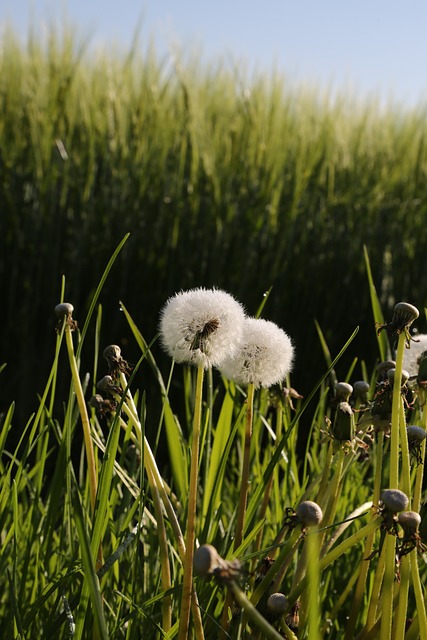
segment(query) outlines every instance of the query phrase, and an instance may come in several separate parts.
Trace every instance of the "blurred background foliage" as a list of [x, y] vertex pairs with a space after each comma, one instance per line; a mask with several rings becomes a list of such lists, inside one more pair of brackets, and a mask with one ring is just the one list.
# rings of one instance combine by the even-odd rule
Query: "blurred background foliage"
[[111, 255], [127, 231], [131, 234], [102, 291], [104, 345], [118, 343], [131, 362], [138, 354], [118, 302], [123, 301], [149, 342], [156, 333], [160, 307], [173, 292], [196, 286], [216, 286], [232, 292], [253, 315], [267, 290], [273, 288], [263, 315], [282, 326], [294, 339], [297, 354], [292, 383], [305, 396], [326, 367], [314, 321], [318, 321], [334, 356], [358, 324], [361, 330], [346, 356], [351, 360], [355, 355], [373, 365], [378, 355], [362, 246], [367, 246], [375, 283], [387, 318], [395, 301], [406, 300], [423, 309], [427, 298], [426, 258], [427, 246], [427, 119], [426, 104], [412, 111], [356, 99], [351, 95], [328, 96], [328, 91], [290, 86], [285, 77], [272, 71], [270, 77], [251, 75], [232, 65], [200, 66], [196, 59], [161, 59], [150, 45], [143, 51], [135, 44], [126, 54], [116, 51], [96, 53], [70, 28], [61, 33], [52, 29], [46, 41], [33, 32], [23, 45], [10, 30], [4, 33], [0, 54], [0, 289], [2, 308], [0, 362], [8, 365], [2, 375], [1, 412], [15, 399], [19, 421], [26, 421], [46, 380], [54, 351], [54, 306], [59, 302], [62, 274], [66, 276], [66, 300], [74, 303], [75, 317], [82, 325], [93, 293]]

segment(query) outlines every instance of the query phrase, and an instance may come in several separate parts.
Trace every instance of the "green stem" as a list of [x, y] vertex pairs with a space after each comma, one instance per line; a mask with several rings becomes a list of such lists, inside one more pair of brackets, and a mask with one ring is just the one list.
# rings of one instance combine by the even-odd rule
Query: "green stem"
[[[263, 499], [259, 513], [259, 520], [263, 520], [266, 514], [268, 505], [270, 498], [273, 485], [275, 479], [278, 483], [278, 468], [276, 468], [271, 475], [265, 488]], [[281, 439], [283, 415], [282, 407], [282, 403], [279, 403], [276, 410], [276, 442]], [[263, 527], [259, 532], [255, 544], [255, 551], [259, 551], [261, 548], [262, 539], [264, 530]]]
[[[391, 432], [390, 437], [390, 470], [389, 487], [396, 490], [399, 486], [399, 450], [401, 411], [402, 398], [401, 389], [403, 356], [405, 347], [406, 336], [404, 332], [399, 335], [396, 359], [396, 364], [394, 378], [392, 402]], [[382, 618], [380, 634], [380, 640], [389, 640], [392, 628], [393, 606], [393, 596], [395, 576], [396, 548], [396, 542], [395, 537], [391, 535], [387, 535], [385, 541], [385, 567], [381, 597], [382, 605]]]
[[407, 617], [408, 596], [411, 570], [411, 560], [410, 555], [406, 555], [402, 559], [400, 566], [400, 579], [398, 597], [398, 603], [394, 622], [392, 630], [392, 638], [395, 640], [401, 640], [404, 636]]
[[254, 388], [254, 384], [249, 384], [247, 392], [246, 407], [245, 435], [244, 440], [244, 450], [242, 470], [242, 475], [236, 528], [234, 544], [234, 549], [236, 549], [241, 545], [243, 537], [244, 523], [245, 518], [249, 485], [250, 457], [253, 417]]
[[381, 592], [381, 604], [382, 616], [380, 634], [380, 640], [390, 640], [392, 627], [393, 609], [393, 597], [395, 578], [396, 541], [395, 535], [386, 534], [384, 545], [385, 547], [385, 565], [382, 589]]
[[[168, 591], [172, 586], [166, 531], [163, 514], [160, 495], [158, 490], [150, 468], [147, 468], [147, 475], [153, 500], [154, 509], [157, 525], [157, 533], [159, 544], [159, 551], [161, 566], [161, 572], [162, 588], [164, 592]], [[168, 632], [172, 626], [172, 603], [171, 596], [169, 595], [162, 598], [162, 625], [163, 631]]]
[[239, 587], [233, 580], [228, 585], [228, 587], [232, 593], [237, 603], [244, 611], [248, 619], [254, 623], [263, 634], [263, 638], [273, 640], [283, 640], [283, 636], [278, 633], [267, 621], [260, 613]]
[[281, 566], [286, 561], [288, 554], [292, 553], [301, 536], [301, 526], [299, 523], [295, 528], [289, 538], [284, 545], [276, 559], [252, 594], [251, 599], [251, 603], [255, 606], [259, 601], [266, 590], [269, 587]]
[[379, 606], [381, 591], [381, 587], [383, 579], [385, 563], [385, 549], [383, 548], [380, 554], [375, 572], [371, 595], [369, 602], [368, 612], [365, 625], [363, 632], [365, 634], [370, 633], [372, 629], [377, 623], [376, 619]]
[[392, 404], [391, 432], [390, 437], [390, 469], [389, 488], [396, 489], [399, 487], [399, 430], [400, 406], [402, 401], [401, 390], [402, 368], [406, 337], [403, 331], [399, 336], [396, 358], [396, 362], [393, 389]]
[[74, 388], [81, 418], [83, 430], [88, 469], [89, 484], [91, 508], [93, 514], [95, 509], [98, 480], [94, 452], [91, 435], [89, 418], [76, 360], [75, 356], [71, 329], [68, 323], [65, 327], [66, 342], [72, 376]]
[[320, 640], [320, 635], [321, 619], [319, 602], [320, 580], [320, 573], [318, 561], [320, 550], [320, 542], [318, 532], [314, 530], [305, 538], [305, 544], [307, 547], [307, 558], [308, 562], [307, 567], [308, 589], [307, 588], [308, 614], [308, 633], [310, 640]]
[[404, 640], [427, 640], [427, 620], [426, 611], [423, 593], [423, 587], [420, 580], [417, 552], [415, 548], [411, 553], [411, 561], [412, 583], [415, 597], [417, 616], [410, 626]]
[[202, 396], [204, 372], [203, 366], [199, 365], [197, 372], [197, 377], [195, 395], [195, 403], [193, 421], [192, 446], [187, 517], [186, 538], [186, 552], [184, 560], [184, 571], [181, 604], [179, 627], [178, 640], [187, 640], [189, 629], [190, 608], [191, 604], [193, 587], [193, 565], [195, 533], [195, 525], [199, 460], [199, 450], [201, 423]]
[[[383, 517], [379, 516], [366, 525], [361, 529], [345, 540], [339, 545], [327, 553], [324, 557], [320, 559], [318, 564], [320, 573], [325, 569], [344, 553], [371, 533], [378, 529], [381, 525]], [[296, 601], [307, 586], [308, 577], [306, 575], [297, 586], [291, 590], [288, 598], [291, 606]]]
[[[367, 576], [370, 564], [370, 557], [372, 553], [374, 544], [375, 532], [373, 532], [367, 536], [363, 557], [363, 561], [360, 566], [360, 570], [349, 617], [346, 627], [344, 640], [352, 640], [354, 637], [354, 632], [359, 613], [362, 609], [362, 599], [365, 588]], [[381, 487], [382, 465], [384, 434], [381, 430], [378, 435], [378, 439], [376, 447], [376, 459], [374, 485], [373, 498], [373, 504], [378, 506]]]

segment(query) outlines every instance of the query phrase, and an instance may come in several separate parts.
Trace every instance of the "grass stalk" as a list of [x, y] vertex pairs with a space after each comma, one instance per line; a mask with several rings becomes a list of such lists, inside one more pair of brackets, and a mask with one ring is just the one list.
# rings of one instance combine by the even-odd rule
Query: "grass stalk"
[[85, 400], [74, 351], [73, 341], [71, 327], [66, 323], [65, 332], [66, 342], [73, 383], [81, 419], [83, 430], [89, 481], [90, 502], [93, 515], [95, 509], [98, 482], [96, 465], [90, 427], [90, 423]]
[[[320, 573], [323, 571], [334, 562], [343, 554], [347, 552], [353, 545], [355, 545], [380, 527], [382, 522], [382, 517], [378, 517], [353, 534], [348, 538], [328, 552], [318, 563]], [[291, 591], [288, 598], [291, 605], [296, 601], [307, 586], [308, 579], [306, 575]]]
[[[392, 404], [391, 428], [390, 439], [390, 470], [389, 487], [392, 489], [399, 489], [399, 450], [401, 413], [402, 397], [401, 388], [403, 361], [406, 337], [405, 332], [399, 334], [394, 377]], [[396, 562], [396, 541], [394, 536], [390, 535], [386, 535], [385, 542], [385, 565], [381, 599], [382, 605], [382, 618], [380, 636], [380, 640], [389, 640], [391, 636], [393, 616], [393, 596], [395, 580]]]
[[201, 427], [202, 394], [203, 390], [204, 368], [200, 364], [197, 369], [192, 436], [191, 459], [189, 486], [189, 493], [187, 507], [186, 544], [186, 550], [183, 571], [184, 569], [179, 625], [178, 640], [187, 640], [189, 631], [190, 608], [192, 599], [193, 585], [193, 566], [195, 535], [195, 527], [198, 481], [199, 457], [199, 448]]
[[242, 544], [246, 511], [249, 486], [250, 462], [253, 416], [254, 398], [255, 389], [254, 384], [249, 384], [247, 390], [245, 423], [244, 446], [241, 480], [237, 518], [234, 542], [234, 549], [237, 549]]
[[234, 581], [231, 581], [228, 586], [235, 600], [245, 613], [247, 617], [261, 632], [266, 640], [283, 640], [283, 636], [278, 633], [268, 622], [255, 607], [240, 588]]
[[[366, 581], [370, 565], [370, 558], [374, 547], [375, 531], [367, 535], [363, 556], [363, 561], [360, 565], [360, 569], [349, 618], [347, 622], [344, 640], [353, 640], [357, 619], [362, 609], [362, 599], [366, 584]], [[381, 486], [384, 437], [384, 432], [380, 431], [378, 435], [376, 447], [376, 459], [373, 498], [373, 504], [378, 505], [380, 496]]]

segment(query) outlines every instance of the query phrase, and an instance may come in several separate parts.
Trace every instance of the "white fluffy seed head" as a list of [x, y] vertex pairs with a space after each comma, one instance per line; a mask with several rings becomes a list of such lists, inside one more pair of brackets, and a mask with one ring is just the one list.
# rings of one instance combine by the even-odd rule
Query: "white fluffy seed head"
[[205, 544], [196, 549], [194, 555], [193, 564], [194, 574], [203, 577], [207, 577], [213, 574], [214, 569], [220, 566], [223, 562], [215, 547], [209, 544]]
[[405, 493], [397, 489], [385, 489], [381, 494], [380, 498], [385, 508], [389, 511], [393, 513], [397, 513], [405, 510], [409, 503], [409, 499]]
[[242, 340], [237, 353], [226, 358], [220, 369], [224, 376], [242, 385], [254, 384], [255, 387], [269, 387], [284, 380], [292, 366], [294, 352], [291, 340], [287, 334], [273, 322], [262, 319], [244, 318]]
[[427, 349], [427, 334], [417, 334], [414, 341], [411, 341], [410, 347], [409, 349], [405, 349], [403, 359], [403, 367], [407, 370], [411, 377], [417, 375], [419, 370], [419, 362], [422, 355]]
[[398, 517], [398, 522], [407, 533], [413, 532], [417, 532], [418, 528], [421, 523], [421, 516], [417, 512], [411, 511], [405, 511], [400, 513]]
[[322, 511], [320, 507], [317, 503], [310, 501], [303, 501], [297, 506], [296, 511], [299, 521], [306, 526], [314, 526], [318, 524], [322, 521], [323, 517]]
[[212, 366], [220, 366], [225, 358], [235, 353], [241, 341], [244, 316], [244, 309], [230, 294], [218, 289], [210, 289], [198, 288], [176, 294], [167, 301], [161, 312], [160, 325], [161, 341], [165, 350], [176, 362], [197, 365], [201, 365], [206, 369]]
[[289, 606], [288, 600], [284, 594], [280, 593], [274, 593], [269, 596], [267, 603], [267, 608], [269, 612], [275, 615], [280, 616], [284, 614], [288, 610]]

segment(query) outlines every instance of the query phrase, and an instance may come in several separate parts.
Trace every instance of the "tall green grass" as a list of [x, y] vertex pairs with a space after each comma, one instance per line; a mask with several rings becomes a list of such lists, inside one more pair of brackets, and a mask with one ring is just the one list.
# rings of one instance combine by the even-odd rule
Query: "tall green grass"
[[296, 385], [311, 385], [321, 373], [321, 356], [313, 319], [317, 320], [336, 353], [353, 326], [360, 325], [360, 356], [367, 358], [375, 343], [373, 331], [365, 329], [370, 310], [365, 295], [365, 273], [361, 245], [367, 245], [374, 277], [385, 309], [406, 296], [425, 302], [427, 290], [424, 268], [426, 244], [426, 106], [405, 110], [348, 95], [329, 96], [327, 90], [299, 88], [281, 74], [253, 75], [223, 62], [201, 67], [195, 58], [160, 58], [151, 44], [133, 45], [128, 52], [110, 51], [97, 52], [72, 29], [66, 26], [63, 31], [52, 28], [44, 37], [33, 29], [24, 45], [10, 29], [3, 29], [0, 59], [0, 292], [4, 311], [0, 347], [1, 360], [8, 363], [2, 411], [15, 399], [21, 423], [32, 406], [27, 394], [36, 370], [47, 374], [49, 363], [46, 314], [59, 295], [58, 278], [64, 272], [76, 309], [86, 312], [93, 286], [112, 253], [118, 237], [131, 233], [117, 270], [104, 288], [101, 301], [110, 318], [105, 333], [115, 342], [132, 344], [117, 303], [122, 299], [149, 335], [154, 333], [157, 320], [153, 312], [170, 292], [197, 285], [216, 285], [232, 291], [253, 312], [266, 289], [273, 285], [276, 292], [270, 307], [271, 317], [287, 326], [304, 361], [312, 356], [312, 366], [296, 371]]
[[[12, 433], [16, 426], [12, 404], [0, 430], [0, 637], [10, 639], [177, 638], [185, 553], [184, 533], [187, 516], [189, 467], [197, 370], [175, 365], [168, 380], [155, 360], [156, 336], [147, 339], [124, 304], [122, 311], [139, 358], [119, 374], [104, 411], [95, 411], [89, 400], [96, 390], [95, 384], [109, 370], [103, 357], [103, 325], [109, 320], [99, 302], [104, 287], [117, 268], [128, 237], [122, 239], [95, 289], [87, 315], [64, 327], [51, 312], [46, 319], [53, 357], [49, 376], [17, 444]], [[427, 622], [422, 585], [427, 577], [424, 560], [414, 551], [401, 557], [401, 564], [385, 565], [402, 580], [392, 587], [382, 580], [382, 548], [396, 539], [381, 526], [387, 520], [379, 500], [380, 491], [390, 486], [393, 449], [382, 431], [373, 431], [373, 403], [382, 387], [372, 382], [369, 403], [353, 414], [359, 440], [339, 441], [333, 437], [336, 405], [332, 380], [358, 333], [356, 328], [333, 360], [322, 333], [325, 356], [324, 373], [304, 399], [285, 395], [277, 389], [255, 391], [254, 397], [248, 508], [239, 548], [234, 545], [241, 478], [247, 392], [214, 372], [211, 391], [204, 390], [201, 411], [201, 441], [205, 443], [197, 481], [195, 533], [197, 544], [213, 544], [226, 563], [238, 559], [240, 566], [226, 564], [208, 580], [196, 576], [197, 604], [191, 611], [198, 639], [271, 637], [304, 638], [402, 638], [406, 617], [414, 619], [406, 638], [427, 637]], [[401, 399], [389, 420], [401, 424], [401, 449], [404, 453], [404, 421], [425, 426], [424, 392], [413, 379], [410, 384], [413, 402], [406, 406]], [[419, 508], [425, 449], [420, 464], [411, 455], [410, 468], [393, 458], [401, 483], [409, 483]], [[95, 499], [82, 433], [80, 386], [88, 404], [97, 487]], [[315, 500], [321, 507], [325, 518], [318, 526], [304, 527], [293, 511], [304, 500]], [[280, 591], [290, 598], [286, 616], [273, 616], [266, 606], [269, 591]], [[64, 397], [58, 389], [58, 378], [64, 363], [69, 388]], [[381, 310], [372, 279], [371, 294], [375, 320], [381, 316]], [[234, 617], [224, 614], [227, 586], [232, 594]], [[291, 630], [295, 618], [290, 609], [297, 601], [300, 605], [297, 637]], [[297, 451], [297, 435], [306, 431], [306, 449], [303, 457]], [[84, 358], [92, 362], [90, 377], [78, 366]], [[176, 405], [169, 394], [174, 384], [179, 390]], [[68, 281], [64, 281], [61, 296], [68, 299]], [[77, 380], [73, 357], [69, 371], [69, 352], [76, 354]], [[388, 615], [398, 630], [388, 633]], [[400, 546], [404, 532], [395, 524]], [[74, 348], [65, 336], [70, 329]], [[268, 315], [270, 297], [262, 312]], [[347, 376], [354, 380], [353, 366]]]

